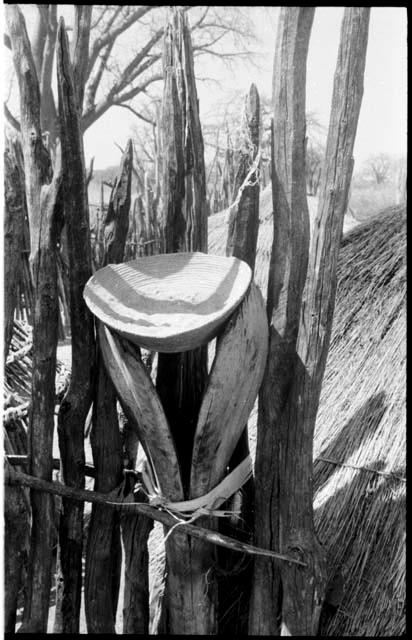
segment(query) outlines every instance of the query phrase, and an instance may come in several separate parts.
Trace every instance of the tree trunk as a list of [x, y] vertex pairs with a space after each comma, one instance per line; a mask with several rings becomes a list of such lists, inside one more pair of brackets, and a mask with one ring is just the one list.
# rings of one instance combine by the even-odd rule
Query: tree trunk
[[[256, 171], [249, 178], [247, 187], [244, 183], [258, 153], [259, 143], [260, 102], [256, 87], [253, 83], [246, 97], [241, 130], [240, 150], [237, 159], [237, 167], [235, 176], [234, 205], [230, 213], [226, 251], [226, 255], [232, 255], [247, 262], [254, 271], [259, 223], [259, 198], [260, 188]], [[219, 591], [220, 632], [238, 635], [247, 633], [248, 612], [251, 584], [251, 565], [242, 566], [245, 557], [240, 554], [225, 552], [219, 552], [219, 569], [225, 573], [220, 580]], [[238, 497], [241, 501], [241, 518], [235, 521], [235, 525], [224, 519], [219, 528], [223, 533], [248, 542], [253, 534], [254, 508], [254, 482], [252, 477], [243, 487]], [[229, 463], [229, 469], [232, 470], [250, 455], [247, 427], [247, 423]]]
[[13, 332], [14, 316], [17, 301], [18, 285], [21, 278], [20, 267], [22, 261], [21, 254], [23, 243], [23, 229], [25, 213], [24, 178], [19, 156], [21, 155], [17, 140], [6, 139], [4, 154], [4, 186], [5, 192], [4, 243], [4, 360], [6, 361]]
[[[70, 61], [67, 38], [63, 20], [61, 20], [58, 32], [57, 68], [64, 179], [64, 203], [69, 270], [71, 338], [72, 346], [72, 361], [70, 386], [61, 404], [58, 419], [58, 431], [63, 480], [66, 485], [76, 488], [83, 488], [85, 479], [84, 427], [92, 399], [92, 386], [94, 363], [94, 344], [93, 319], [83, 299], [83, 289], [91, 274], [91, 258], [88, 203], [85, 175], [83, 144], [76, 99], [73, 72]], [[59, 535], [60, 552], [56, 586], [56, 615], [54, 633], [78, 633], [81, 597], [82, 569], [83, 505], [70, 500], [62, 499]]]
[[[275, 423], [277, 439], [272, 443], [265, 442], [267, 447], [272, 445], [280, 475], [265, 486], [267, 491], [273, 491], [272, 516], [268, 529], [273, 531], [278, 526], [281, 553], [294, 554], [306, 563], [306, 568], [295, 571], [290, 563], [281, 563], [282, 598], [281, 607], [281, 635], [316, 635], [326, 586], [325, 555], [316, 537], [313, 521], [313, 434], [331, 332], [336, 284], [336, 267], [353, 165], [352, 154], [362, 96], [368, 30], [369, 8], [345, 8], [334, 86], [324, 172], [308, 270], [308, 275], [303, 294], [293, 376], [281, 411], [268, 396], [268, 385], [264, 386], [262, 394], [263, 406], [259, 427]], [[282, 346], [282, 338], [272, 328], [272, 340]], [[278, 379], [272, 378], [275, 388], [279, 388]]]
[[[121, 559], [120, 522], [118, 513], [101, 506], [93, 505], [87, 546], [85, 588], [85, 604], [88, 633], [115, 633], [115, 623], [120, 581]], [[91, 441], [93, 457], [96, 472], [95, 489], [101, 492], [109, 492], [119, 485], [122, 479], [123, 460], [121, 440], [118, 421], [115, 390], [104, 366], [99, 351], [97, 359], [97, 380], [94, 395]], [[131, 199], [132, 157], [132, 142], [129, 140], [121, 162], [119, 178], [116, 182], [111, 194], [108, 210], [104, 222], [104, 254], [102, 267], [112, 263], [120, 263], [123, 259], [129, 221], [129, 212]]]
[[[56, 246], [61, 224], [61, 159], [58, 153], [52, 184], [46, 185], [50, 175], [50, 159], [43, 145], [40, 124], [40, 97], [37, 76], [23, 17], [17, 5], [7, 5], [6, 16], [12, 46], [13, 60], [20, 89], [20, 116], [24, 158], [27, 206], [30, 223], [31, 241], [31, 253], [30, 257], [34, 283], [33, 371], [31, 408], [29, 434], [30, 473], [39, 478], [51, 481], [52, 471], [52, 450], [54, 423], [56, 354], [58, 323], [58, 310], [56, 256]], [[48, 620], [53, 538], [53, 502], [50, 496], [31, 491], [32, 523], [28, 586], [28, 592], [21, 631], [32, 633], [46, 633]]]
[[[289, 436], [284, 426], [281, 434], [281, 421], [296, 363], [295, 351], [299, 322], [302, 294], [306, 276], [309, 244], [309, 219], [306, 195], [305, 172], [305, 107], [306, 63], [309, 40], [315, 8], [282, 7], [279, 18], [273, 76], [273, 100], [274, 116], [272, 154], [272, 187], [274, 218], [274, 234], [270, 264], [267, 298], [267, 311], [270, 324], [268, 360], [259, 398], [258, 431], [255, 470], [255, 542], [257, 546], [273, 549], [284, 548], [280, 528], [280, 507], [286, 494], [283, 489], [284, 468], [280, 469], [283, 439]], [[280, 568], [273, 562], [256, 558], [255, 564], [249, 618], [249, 633], [253, 635], [279, 635], [277, 608], [281, 600]], [[292, 448], [288, 455], [293, 457], [298, 454]]]

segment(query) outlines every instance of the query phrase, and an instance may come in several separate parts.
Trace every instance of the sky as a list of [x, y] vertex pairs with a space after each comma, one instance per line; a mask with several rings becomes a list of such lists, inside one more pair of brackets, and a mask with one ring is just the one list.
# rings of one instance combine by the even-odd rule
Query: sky
[[[371, 12], [363, 97], [354, 152], [356, 170], [370, 155], [383, 152], [399, 156], [406, 153], [407, 123], [407, 16], [405, 7], [372, 7]], [[270, 96], [277, 20], [277, 11], [269, 7], [249, 7], [249, 13], [259, 39], [258, 45], [253, 47], [260, 53], [257, 65], [246, 64], [242, 61], [233, 63], [229, 69], [218, 59], [196, 58], [195, 73], [200, 77], [213, 77], [217, 82], [201, 81], [197, 83], [201, 121], [206, 123], [212, 119], [218, 104], [228, 100], [239, 89], [246, 92], [253, 81], [256, 85], [261, 95]], [[317, 7], [311, 34], [307, 66], [307, 111], [313, 112], [321, 124], [327, 128], [328, 124], [343, 7]], [[124, 109], [112, 108], [84, 134], [86, 162], [95, 156], [94, 167], [99, 169], [118, 164], [121, 155], [115, 144], [124, 145], [136, 123], [136, 117]], [[30, 11], [27, 6], [26, 15], [29, 21]]]

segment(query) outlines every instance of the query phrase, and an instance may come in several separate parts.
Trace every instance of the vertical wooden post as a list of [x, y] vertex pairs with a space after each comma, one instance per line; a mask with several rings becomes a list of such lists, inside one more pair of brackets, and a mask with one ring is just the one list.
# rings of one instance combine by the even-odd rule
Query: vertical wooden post
[[[28, 491], [22, 487], [15, 487], [5, 484], [4, 489], [4, 581], [5, 588], [4, 593], [4, 633], [15, 634], [16, 617], [19, 591], [24, 583], [23, 575], [27, 562], [29, 548], [30, 528], [30, 507], [28, 499]], [[4, 453], [9, 454], [23, 453], [14, 446], [5, 428], [4, 435]], [[26, 447], [23, 454], [27, 453]], [[24, 470], [18, 467], [17, 466], [17, 470]]]
[[[309, 245], [309, 222], [305, 178], [305, 121], [306, 61], [314, 11], [313, 7], [282, 7], [279, 18], [273, 74], [273, 100], [274, 116], [272, 154], [272, 186], [274, 217], [274, 235], [270, 262], [267, 298], [267, 312], [270, 325], [268, 361], [259, 397], [258, 431], [255, 469], [255, 543], [264, 548], [281, 549], [279, 502], [284, 470], [280, 468], [281, 445], [280, 420], [293, 378], [296, 361], [295, 349], [298, 332], [302, 294], [306, 276]], [[278, 568], [273, 561], [259, 559], [255, 560], [248, 632], [253, 635], [278, 635], [277, 609], [280, 596], [280, 578]]]
[[[92, 388], [95, 345], [92, 316], [83, 299], [83, 288], [92, 273], [88, 202], [82, 137], [75, 85], [64, 22], [61, 18], [57, 38], [57, 64], [60, 130], [63, 158], [64, 188], [64, 204], [69, 272], [70, 312], [72, 359], [70, 385], [60, 407], [58, 419], [58, 430], [63, 482], [69, 486], [80, 489], [84, 488], [85, 474], [84, 431], [86, 418], [92, 401]], [[56, 615], [54, 633], [78, 633], [80, 609], [82, 577], [83, 504], [63, 498], [62, 502], [59, 533], [59, 561], [56, 586]]]
[[[149, 570], [148, 537], [153, 526], [153, 520], [124, 509], [120, 514], [121, 533], [125, 557], [124, 562], [125, 568], [123, 610], [123, 634], [149, 634]], [[135, 469], [139, 442], [136, 432], [130, 422], [126, 417], [123, 421], [123, 450], [128, 469]]]
[[[306, 282], [303, 294], [292, 377], [282, 407], [278, 406], [279, 378], [272, 377], [272, 400], [269, 398], [268, 379], [262, 393], [262, 411], [259, 417], [259, 427], [265, 427], [265, 432], [260, 431], [259, 447], [272, 426], [274, 436], [271, 442], [266, 438], [265, 447], [272, 447], [272, 453], [264, 458], [262, 448], [259, 453], [260, 464], [271, 461], [279, 470], [277, 477], [273, 473], [270, 482], [260, 480], [260, 487], [267, 499], [270, 491], [272, 496], [272, 514], [259, 512], [265, 517], [265, 533], [279, 529], [279, 552], [297, 555], [307, 566], [296, 571], [287, 563], [281, 563], [280, 574], [282, 587], [281, 608], [281, 635], [316, 635], [326, 586], [325, 556], [315, 535], [313, 519], [313, 435], [331, 331], [336, 285], [336, 267], [353, 165], [352, 155], [362, 95], [369, 20], [369, 8], [345, 8], [336, 70], [326, 154], [317, 218], [315, 222]], [[263, 628], [265, 614], [270, 616], [270, 610], [261, 608], [253, 617], [253, 608], [268, 586], [255, 582], [255, 598], [251, 608], [253, 629]], [[284, 339], [277, 327], [272, 325], [272, 345], [277, 343], [281, 346]], [[265, 472], [262, 464], [258, 472]], [[272, 621], [277, 613], [272, 611]], [[279, 366], [277, 376], [282, 372]]]
[[[254, 271], [259, 223], [259, 199], [260, 189], [257, 170], [249, 178], [247, 187], [244, 183], [257, 156], [259, 144], [260, 108], [259, 95], [256, 86], [252, 84], [246, 96], [241, 126], [240, 147], [237, 157], [232, 208], [230, 212], [226, 250], [226, 255], [232, 255], [248, 263]], [[237, 634], [247, 633], [247, 614], [250, 595], [251, 581], [250, 563], [241, 572], [231, 577], [230, 570], [242, 560], [241, 554], [223, 553], [221, 549], [218, 555], [227, 575], [226, 579], [222, 577], [219, 592], [219, 607], [220, 617], [225, 616], [220, 622], [220, 632]], [[254, 482], [252, 477], [242, 488], [241, 519], [237, 522], [236, 530], [230, 523], [222, 521], [220, 528], [222, 532], [248, 541], [253, 527]], [[230, 461], [229, 468], [233, 469], [249, 455], [248, 431], [246, 425]]]
[[324, 553], [319, 547], [314, 530], [313, 517], [313, 460], [312, 456], [313, 436], [331, 334], [336, 290], [336, 270], [354, 162], [352, 156], [362, 98], [370, 8], [364, 7], [346, 7], [343, 18], [335, 77], [323, 175], [308, 267], [308, 275], [304, 291], [297, 348], [297, 367], [288, 400], [286, 430], [282, 431], [288, 452], [301, 452], [292, 465], [292, 454], [285, 454], [280, 462], [284, 476], [280, 507], [282, 523], [281, 535], [284, 542], [284, 552], [299, 547], [299, 556], [309, 565], [306, 570], [295, 572], [290, 565], [282, 566], [283, 603], [282, 608], [282, 632], [294, 635], [316, 635], [325, 592]]
[[259, 95], [256, 86], [252, 84], [246, 97], [241, 130], [240, 148], [237, 157], [237, 162], [234, 186], [233, 200], [235, 204], [232, 208], [230, 213], [226, 249], [226, 255], [232, 255], [247, 262], [253, 271], [254, 270], [259, 222], [259, 197], [260, 189], [257, 170], [250, 176], [248, 185], [244, 187], [238, 201], [237, 196], [257, 156], [259, 144], [260, 108]]
[[20, 168], [18, 141], [6, 138], [4, 153], [4, 189], [5, 193], [4, 240], [4, 361], [6, 361], [13, 330], [15, 308], [17, 303], [18, 285], [22, 275], [20, 271], [22, 262], [21, 255], [23, 243], [23, 231], [25, 212], [24, 183], [24, 177]]
[[[119, 513], [99, 505], [93, 505], [87, 545], [85, 585], [85, 605], [88, 633], [115, 633], [115, 622], [120, 580], [121, 556], [120, 527]], [[123, 458], [116, 403], [116, 394], [112, 383], [105, 369], [99, 352], [97, 356], [97, 368], [93, 407], [93, 424], [91, 432], [91, 441], [93, 457], [96, 472], [95, 491], [109, 492], [119, 485], [122, 479]], [[119, 177], [116, 181], [111, 194], [107, 214], [104, 221], [104, 241], [105, 247], [102, 266], [122, 262], [128, 228], [131, 196], [132, 158], [132, 142], [129, 140], [121, 161]]]
[[[20, 91], [20, 116], [24, 158], [27, 206], [30, 223], [31, 241], [30, 259], [33, 275], [34, 287], [33, 368], [31, 412], [29, 427], [30, 474], [50, 482], [52, 475], [52, 449], [54, 424], [56, 351], [58, 335], [58, 309], [56, 255], [56, 246], [61, 226], [61, 187], [62, 177], [60, 148], [56, 154], [56, 163], [52, 183], [47, 185], [50, 175], [50, 159], [43, 145], [40, 123], [40, 96], [38, 80], [23, 15], [17, 5], [6, 5], [6, 17], [12, 48], [13, 60]], [[32, 490], [31, 494], [32, 524], [27, 597], [21, 631], [31, 633], [46, 633], [47, 629], [51, 575], [53, 528], [53, 502], [52, 497]]]
[[77, 104], [80, 118], [83, 111], [83, 102], [85, 85], [87, 78], [87, 74], [91, 20], [93, 5], [81, 5], [75, 4], [75, 15], [72, 44], [71, 45], [71, 56], [73, 67], [73, 74], [75, 85]]
[[[170, 21], [165, 30], [163, 57], [165, 80], [162, 108], [161, 142], [162, 195], [163, 215], [162, 224], [163, 250], [167, 252], [186, 251], [207, 251], [207, 220], [208, 214], [202, 133], [200, 124], [190, 34], [183, 10], [173, 9]], [[202, 397], [207, 379], [207, 347], [202, 347], [193, 351], [180, 354], [159, 354], [156, 386], [174, 439], [185, 493], [182, 498], [189, 496], [190, 469], [194, 435]], [[185, 535], [177, 532], [167, 541], [166, 616], [166, 630], [171, 633], [212, 633], [216, 624], [214, 604], [216, 597], [216, 585], [211, 581], [206, 600], [204, 596], [204, 578], [200, 574], [203, 566], [211, 565], [215, 550], [207, 548], [203, 558], [199, 547], [198, 557], [192, 553], [191, 543]]]

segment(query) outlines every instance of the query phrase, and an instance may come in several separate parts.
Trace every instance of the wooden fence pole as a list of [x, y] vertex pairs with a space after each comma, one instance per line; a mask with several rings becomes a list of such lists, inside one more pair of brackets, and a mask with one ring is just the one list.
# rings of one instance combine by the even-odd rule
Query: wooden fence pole
[[14, 314], [17, 303], [18, 285], [22, 275], [20, 271], [22, 262], [21, 252], [23, 244], [23, 231], [25, 212], [24, 181], [18, 158], [18, 141], [6, 137], [4, 153], [4, 185], [5, 197], [4, 220], [4, 351], [4, 361], [6, 361], [11, 339], [13, 334]]
[[325, 594], [325, 555], [316, 538], [313, 522], [313, 436], [331, 334], [336, 290], [336, 269], [353, 168], [353, 151], [362, 97], [370, 8], [364, 7], [346, 7], [343, 18], [335, 77], [324, 167], [308, 267], [308, 275], [304, 292], [297, 348], [297, 367], [288, 399], [285, 426], [280, 426], [286, 453], [281, 457], [282, 493], [280, 501], [282, 548], [283, 552], [298, 548], [297, 555], [309, 566], [298, 572], [281, 567], [283, 592], [282, 615], [282, 634], [315, 635], [318, 630], [320, 614]]
[[[207, 251], [207, 219], [208, 215], [202, 134], [200, 124], [190, 34], [183, 11], [174, 9], [165, 32], [163, 58], [165, 81], [162, 108], [161, 136], [162, 204], [162, 232], [164, 252], [189, 251]], [[203, 547], [203, 558], [200, 544], [197, 558], [186, 535], [177, 533], [166, 542], [167, 570], [163, 632], [178, 633], [211, 633], [216, 627], [216, 583], [212, 580], [204, 597], [204, 579], [199, 574], [201, 566], [213, 564], [214, 548]], [[180, 354], [159, 354], [156, 387], [168, 420], [177, 451], [184, 493], [180, 499], [188, 498], [193, 441], [201, 401], [207, 378], [207, 347], [202, 347], [192, 351]], [[192, 582], [195, 578], [201, 591], [197, 592]]]
[[[280, 567], [280, 576], [282, 587], [281, 616], [281, 635], [316, 635], [326, 587], [326, 567], [325, 554], [316, 537], [313, 520], [313, 434], [331, 332], [336, 285], [336, 267], [353, 165], [352, 154], [363, 90], [363, 82], [368, 32], [369, 8], [345, 8], [335, 75], [331, 114], [325, 162], [317, 217], [315, 222], [308, 268], [308, 275], [303, 293], [292, 378], [281, 409], [273, 392], [279, 393], [279, 376], [282, 368], [272, 369], [272, 401], [269, 396], [268, 380], [262, 391], [262, 411], [259, 417], [259, 427], [270, 433], [270, 424], [275, 427], [271, 443], [266, 435], [265, 448], [272, 447], [273, 453], [264, 457], [261, 447], [259, 472], [263, 474], [272, 454], [272, 463], [279, 471], [264, 482], [261, 476], [260, 488], [268, 500], [269, 492], [273, 495], [270, 514], [268, 509], [259, 512], [265, 519], [265, 536], [270, 531], [279, 530], [280, 552], [293, 554], [306, 564], [305, 568], [296, 572]], [[255, 598], [251, 608], [252, 630], [262, 629], [263, 617], [271, 612], [260, 608], [254, 615], [253, 607], [268, 589], [268, 585], [257, 581], [254, 586]], [[286, 336], [279, 331], [279, 325], [273, 324], [271, 346], [284, 344]], [[260, 445], [264, 443], [264, 431], [260, 432]], [[272, 625], [277, 613], [272, 611]], [[275, 174], [278, 169], [275, 153]], [[277, 354], [273, 349], [270, 358]]]
[[[115, 633], [115, 622], [120, 582], [121, 552], [119, 515], [101, 506], [93, 505], [87, 545], [85, 584], [85, 607], [88, 633]], [[123, 465], [122, 445], [118, 421], [115, 390], [104, 366], [99, 351], [97, 358], [96, 386], [94, 391], [92, 428], [90, 437], [96, 475], [95, 482], [95, 490], [102, 492], [108, 492], [116, 487], [121, 482]], [[104, 221], [104, 255], [101, 267], [111, 263], [120, 263], [123, 259], [126, 239], [128, 230], [131, 195], [132, 160], [132, 142], [129, 140], [122, 158], [119, 174], [112, 191], [107, 212]]]
[[[73, 70], [73, 75], [75, 86], [77, 105], [80, 118], [83, 111], [83, 105], [84, 91], [87, 77], [89, 54], [89, 45], [91, 24], [91, 20], [93, 5], [88, 5], [74, 4], [75, 16], [72, 41], [71, 46], [71, 55]], [[92, 173], [93, 161], [92, 159], [90, 170], [90, 174]]]
[[[24, 576], [26, 572], [29, 552], [30, 530], [30, 505], [28, 497], [28, 491], [22, 487], [5, 485], [4, 490], [4, 581], [5, 588], [4, 593], [4, 633], [15, 633], [16, 619], [19, 592], [24, 583]], [[5, 428], [4, 433], [4, 453], [15, 453], [19, 450], [12, 441]]]
[[[309, 243], [309, 218], [306, 194], [305, 171], [305, 121], [306, 61], [314, 11], [313, 7], [282, 7], [279, 18], [273, 74], [273, 100], [274, 116], [272, 154], [272, 187], [274, 218], [274, 235], [270, 262], [267, 298], [267, 310], [269, 322], [269, 352], [265, 374], [259, 396], [258, 431], [255, 467], [255, 543], [262, 547], [279, 550], [280, 539], [279, 502], [285, 495], [281, 489], [284, 471], [280, 466], [280, 419], [293, 377], [296, 360], [295, 350], [299, 324], [302, 294], [306, 277]], [[280, 596], [280, 574], [274, 563], [262, 563], [259, 559], [255, 561], [249, 619], [249, 634], [254, 635], [278, 635], [277, 607]]]
[[[82, 136], [73, 71], [70, 60], [68, 42], [64, 22], [62, 18], [58, 27], [57, 44], [57, 66], [60, 130], [63, 158], [64, 190], [64, 206], [68, 253], [71, 341], [71, 371], [70, 384], [61, 404], [58, 417], [58, 435], [61, 460], [62, 478], [66, 485], [83, 489], [85, 480], [84, 428], [86, 419], [91, 405], [95, 346], [92, 316], [83, 299], [83, 288], [92, 273], [88, 202]], [[55, 633], [78, 633], [80, 610], [82, 578], [83, 520], [83, 506], [73, 501], [63, 499], [61, 508], [59, 532], [59, 558], [56, 583], [56, 614], [54, 628]]]
[[[61, 227], [62, 210], [61, 203], [62, 170], [60, 147], [56, 153], [56, 163], [52, 182], [48, 184], [51, 171], [49, 154], [43, 145], [40, 123], [40, 95], [38, 81], [24, 19], [18, 5], [6, 5], [6, 17], [12, 48], [13, 60], [20, 91], [20, 116], [24, 158], [27, 206], [30, 224], [31, 242], [30, 258], [34, 283], [33, 369], [31, 411], [29, 427], [29, 451], [32, 475], [50, 481], [52, 474], [52, 449], [54, 425], [56, 354], [58, 334], [58, 304], [56, 258], [56, 247]], [[31, 492], [32, 524], [27, 596], [21, 632], [46, 633], [49, 610], [53, 537], [53, 502], [50, 496]]]
[[[123, 602], [123, 634], [149, 634], [149, 566], [148, 537], [153, 526], [153, 520], [127, 509], [120, 512], [121, 533], [125, 557], [124, 597]], [[127, 468], [135, 470], [139, 441], [137, 435], [127, 417], [123, 422], [123, 444], [124, 456], [128, 463]]]
[[[259, 147], [260, 107], [259, 95], [256, 86], [252, 84], [246, 97], [242, 118], [239, 151], [236, 158], [236, 167], [232, 208], [230, 212], [226, 250], [226, 256], [233, 256], [245, 261], [254, 271], [259, 223], [259, 197], [260, 191], [258, 170], [247, 177], [257, 156]], [[224, 633], [243, 634], [247, 632], [248, 609], [251, 584], [251, 568], [248, 564], [245, 569], [231, 576], [231, 571], [243, 558], [238, 554], [224, 552], [219, 554], [219, 564], [225, 571], [226, 577], [221, 579], [219, 589], [220, 632]], [[227, 533], [246, 541], [250, 540], [253, 530], [254, 481], [252, 477], [242, 488], [241, 518], [236, 523], [236, 528], [229, 522], [223, 521], [219, 528], [223, 533]], [[250, 455], [247, 426], [246, 424], [229, 464], [229, 470], [233, 469]], [[248, 177], [248, 185], [243, 184]]]

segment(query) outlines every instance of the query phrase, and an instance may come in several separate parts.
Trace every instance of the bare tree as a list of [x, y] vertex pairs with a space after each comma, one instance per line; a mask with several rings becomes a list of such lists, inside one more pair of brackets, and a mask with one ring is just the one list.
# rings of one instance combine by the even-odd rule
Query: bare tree
[[[166, 6], [73, 5], [75, 13], [93, 11], [91, 24], [89, 54], [79, 51], [76, 74], [82, 81], [80, 85], [85, 86], [84, 95], [78, 95], [82, 116], [82, 128], [84, 132], [112, 107], [127, 108], [143, 121], [147, 120], [141, 98], [150, 98], [149, 89], [163, 77], [161, 66], [161, 40], [164, 30]], [[236, 56], [251, 56], [249, 46], [253, 39], [253, 31], [245, 9], [241, 7], [188, 7], [183, 10], [189, 14], [195, 56], [209, 55], [229, 61]], [[58, 21], [57, 10], [58, 5], [35, 5], [34, 27], [31, 36], [31, 46], [41, 93], [41, 124], [43, 131], [48, 131], [51, 147], [55, 143], [57, 128], [56, 102], [51, 82]], [[19, 128], [19, 121], [5, 105], [5, 117], [14, 128]], [[74, 48], [80, 34], [74, 26], [70, 45]], [[6, 47], [11, 47], [10, 37], [7, 33], [4, 39]], [[82, 20], [75, 19], [75, 24], [79, 24], [81, 30]], [[129, 46], [132, 39], [138, 46]]]
[[366, 168], [369, 174], [373, 177], [377, 184], [382, 184], [388, 180], [391, 169], [391, 160], [389, 156], [385, 153], [381, 153], [369, 157], [366, 162]]

